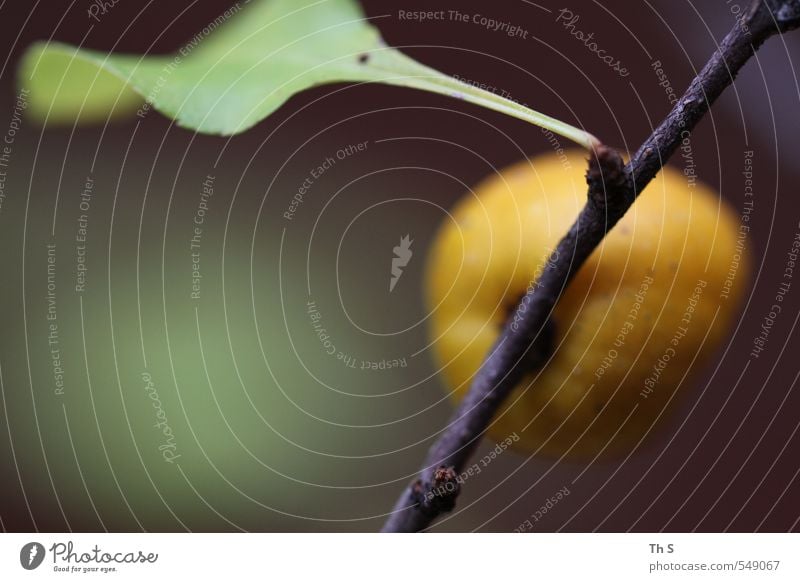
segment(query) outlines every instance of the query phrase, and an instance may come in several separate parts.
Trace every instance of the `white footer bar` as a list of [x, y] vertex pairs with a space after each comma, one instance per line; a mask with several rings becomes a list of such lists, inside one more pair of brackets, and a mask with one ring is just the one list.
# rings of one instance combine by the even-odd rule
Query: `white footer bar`
[[616, 581], [669, 580], [800, 580], [800, 537], [795, 534], [425, 534], [421, 535], [377, 534], [1, 534], [0, 539], [0, 580], [182, 580], [223, 578], [231, 582], [254, 579], [283, 581], [380, 581], [444, 580], [449, 582], [539, 580], [612, 580]]

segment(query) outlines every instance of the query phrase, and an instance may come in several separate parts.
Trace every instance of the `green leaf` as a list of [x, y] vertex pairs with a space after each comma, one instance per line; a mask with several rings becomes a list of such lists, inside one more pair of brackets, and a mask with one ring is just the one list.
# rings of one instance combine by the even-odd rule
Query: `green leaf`
[[591, 149], [597, 142], [593, 135], [494, 94], [464, 83], [421, 64], [385, 44], [376, 28], [369, 23], [355, 0], [253, 0], [245, 5], [238, 3], [197, 34], [173, 56], [148, 56], [108, 54], [57, 43], [37, 43], [28, 50], [20, 71], [20, 84], [31, 89], [31, 115], [44, 122], [60, 122], [102, 120], [114, 116], [146, 113], [151, 106], [183, 127], [207, 134], [231, 135], [247, 130], [275, 111], [291, 96], [310, 87], [334, 82], [374, 82], [409, 87], [458, 98], [541, 126]]
[[83, 57], [84, 51], [76, 52], [75, 48], [56, 43], [37, 43], [28, 49], [21, 64], [19, 82], [21, 86], [29, 89], [31, 93], [27, 112], [30, 117], [41, 122], [60, 124], [79, 122], [95, 123], [102, 122], [111, 116], [129, 115], [143, 103], [142, 97], [128, 86], [123, 80]]

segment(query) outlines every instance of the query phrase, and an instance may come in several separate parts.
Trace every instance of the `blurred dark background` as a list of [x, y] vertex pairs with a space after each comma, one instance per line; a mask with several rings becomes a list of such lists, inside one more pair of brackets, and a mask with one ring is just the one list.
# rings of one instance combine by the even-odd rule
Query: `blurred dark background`
[[[541, 132], [524, 123], [438, 96], [393, 87], [333, 85], [301, 93], [255, 129], [231, 139], [194, 135], [158, 115], [103, 126], [47, 128], [25, 122], [15, 138], [0, 215], [3, 275], [0, 281], [0, 378], [2, 382], [0, 519], [4, 531], [124, 530], [376, 531], [451, 410], [428, 353], [421, 291], [422, 255], [443, 215], [466, 190], [494, 169], [550, 148]], [[799, 33], [769, 41], [691, 137], [698, 174], [742, 210], [744, 151], [754, 150], [755, 207], [747, 244], [756, 260], [753, 288], [736, 329], [666, 432], [632, 457], [589, 466], [505, 453], [466, 485], [456, 511], [436, 526], [439, 531], [512, 531], [563, 486], [571, 493], [534, 526], [535, 531], [784, 531], [797, 528], [800, 461], [797, 322], [800, 289], [791, 289], [760, 359], [747, 357], [775, 295], [800, 218], [797, 189]], [[433, 68], [505, 90], [517, 100], [581, 126], [621, 149], [635, 149], [670, 107], [651, 65], [659, 60], [675, 90], [680, 93], [733, 24], [732, 4], [665, 0], [640, 2], [574, 0], [567, 6], [550, 2], [418, 1], [363, 3], [388, 42]], [[95, 22], [87, 16], [90, 1], [3, 3], [0, 16], [4, 53], [0, 134], [12, 120], [17, 60], [31, 42], [47, 38], [117, 52], [171, 53], [233, 3], [225, 1], [120, 2]], [[398, 19], [398, 10], [455, 9], [517, 24], [530, 31], [527, 40], [454, 21], [411, 22]], [[288, 224], [282, 217], [291, 196], [312, 168], [341, 147], [361, 142], [369, 147], [327, 172]], [[65, 393], [55, 394], [48, 327], [47, 244], [56, 244], [58, 337]], [[324, 353], [307, 312], [312, 300], [337, 350], [368, 361], [405, 358], [407, 366], [389, 371], [352, 369]], [[625, 79], [614, 73], [554, 21], [564, 6], [581, 16], [580, 25], [631, 71]], [[75, 231], [87, 175], [94, 181], [90, 214], [86, 291], [75, 293]], [[202, 298], [190, 299], [193, 266], [189, 244], [204, 180], [215, 182], [201, 242]], [[392, 294], [386, 292], [392, 247], [407, 233], [420, 253]], [[152, 404], [154, 389], [172, 432], [176, 462], [166, 462]]]

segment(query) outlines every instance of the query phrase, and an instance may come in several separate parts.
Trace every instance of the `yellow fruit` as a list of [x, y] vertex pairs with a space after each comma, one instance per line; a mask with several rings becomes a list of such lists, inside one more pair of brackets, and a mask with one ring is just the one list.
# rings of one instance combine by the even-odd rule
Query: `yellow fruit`
[[[588, 458], [599, 453], [625, 453], [640, 443], [692, 387], [690, 377], [723, 340], [748, 282], [749, 261], [741, 247], [739, 219], [712, 189], [672, 168], [664, 168], [579, 271], [554, 310], [555, 353], [542, 370], [528, 374], [514, 390], [489, 430], [496, 441], [518, 436], [515, 446], [530, 452]], [[486, 180], [464, 198], [445, 222], [431, 247], [426, 274], [426, 290], [435, 356], [455, 399], [462, 398], [506, 319], [582, 208], [586, 197], [586, 152], [572, 151], [561, 155], [551, 154], [524, 161]]]

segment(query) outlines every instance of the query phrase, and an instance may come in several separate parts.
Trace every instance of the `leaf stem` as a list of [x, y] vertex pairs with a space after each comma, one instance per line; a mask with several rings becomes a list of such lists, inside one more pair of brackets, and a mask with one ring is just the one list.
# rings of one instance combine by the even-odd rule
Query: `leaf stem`
[[374, 68], [379, 68], [399, 76], [388, 77], [380, 82], [393, 85], [414, 88], [451, 97], [511, 116], [551, 131], [556, 134], [572, 141], [590, 151], [602, 143], [596, 137], [584, 130], [529, 108], [511, 99], [462, 81], [417, 62], [394, 48], [376, 52], [377, 58], [370, 65]]

